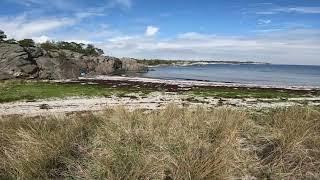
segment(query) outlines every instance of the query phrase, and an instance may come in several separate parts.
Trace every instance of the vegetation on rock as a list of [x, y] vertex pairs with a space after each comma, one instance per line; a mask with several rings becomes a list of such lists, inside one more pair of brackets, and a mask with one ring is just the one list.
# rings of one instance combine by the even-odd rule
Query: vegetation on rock
[[3, 31], [1, 29], [0, 31], [0, 42], [5, 41], [3, 40], [7, 38], [7, 37]]
[[87, 45], [81, 43], [69, 42], [60, 41], [56, 42], [52, 41], [48, 41], [40, 44], [40, 47], [47, 51], [54, 50], [70, 50], [70, 51], [79, 53], [84, 54], [88, 56], [99, 56], [104, 54], [103, 50], [95, 47], [92, 45], [91, 44]]
[[25, 39], [18, 41], [18, 44], [23, 47], [35, 47], [36, 44], [35, 43], [32, 39]]
[[4, 42], [12, 44], [17, 42], [20, 46], [25, 47], [33, 47], [38, 46], [47, 51], [54, 50], [68, 50], [79, 53], [84, 54], [88, 56], [99, 56], [104, 54], [103, 50], [98, 48], [91, 44], [86, 45], [82, 43], [60, 41], [54, 42], [56, 41], [48, 41], [43, 43], [37, 44], [35, 43], [33, 39], [25, 39], [17, 41], [14, 39], [5, 40], [7, 37], [4, 32], [5, 31], [0, 30], [0, 42]]

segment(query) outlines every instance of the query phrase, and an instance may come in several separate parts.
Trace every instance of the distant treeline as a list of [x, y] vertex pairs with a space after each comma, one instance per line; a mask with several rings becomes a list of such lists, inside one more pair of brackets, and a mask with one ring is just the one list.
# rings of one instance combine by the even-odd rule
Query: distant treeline
[[95, 47], [94, 45], [90, 44], [86, 45], [82, 43], [68, 42], [60, 41], [56, 42], [52, 41], [48, 41], [40, 44], [40, 47], [48, 51], [53, 50], [61, 50], [59, 49], [74, 51], [72, 52], [77, 52], [82, 54], [94, 56], [98, 56], [104, 54], [103, 50]]
[[181, 63], [185, 62], [181, 60], [168, 60], [152, 59], [136, 59], [138, 63], [140, 63], [145, 64], [150, 66], [161, 65], [168, 65], [180, 63]]
[[90, 56], [98, 56], [104, 54], [103, 50], [95, 47], [95, 46], [91, 44], [85, 45], [87, 44], [73, 42], [57, 41], [49, 41], [42, 43], [36, 44], [33, 39], [26, 39], [20, 40], [18, 41], [14, 39], [10, 39], [6, 40], [7, 37], [4, 32], [0, 30], [0, 42], [4, 42], [12, 44], [18, 44], [21, 46], [26, 48], [31, 47], [39, 47], [47, 51], [58, 50], [69, 50], [75, 52], [76, 52]]
[[163, 65], [179, 65], [184, 64], [201, 63], [218, 63], [225, 64], [223, 63], [232, 64], [253, 64], [258, 62], [250, 61], [210, 61], [204, 60], [199, 61], [183, 60], [170, 60], [152, 59], [137, 59], [136, 58], [137, 62], [145, 64], [150, 66]]

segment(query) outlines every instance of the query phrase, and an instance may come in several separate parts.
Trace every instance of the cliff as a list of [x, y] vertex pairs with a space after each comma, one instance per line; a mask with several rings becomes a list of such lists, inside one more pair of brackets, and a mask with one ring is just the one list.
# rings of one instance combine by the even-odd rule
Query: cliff
[[42, 48], [36, 46], [32, 47], [23, 47], [16, 43], [0, 42], [0, 80], [7, 79], [22, 78], [27, 79], [31, 78], [44, 79], [75, 79], [80, 76], [91, 75], [105, 75], [120, 72], [134, 71], [134, 72], [147, 70], [146, 66], [137, 62], [136, 60], [129, 58], [124, 58], [120, 59], [115, 57], [105, 56], [91, 56], [69, 50], [59, 49], [45, 50]]

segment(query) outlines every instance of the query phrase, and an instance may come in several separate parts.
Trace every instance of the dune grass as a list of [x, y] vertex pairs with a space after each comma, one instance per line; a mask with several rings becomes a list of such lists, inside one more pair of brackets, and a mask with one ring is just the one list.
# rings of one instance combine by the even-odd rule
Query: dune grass
[[278, 109], [260, 113], [221, 108], [208, 110], [202, 108], [194, 109], [179, 108], [171, 104], [166, 109], [148, 112], [140, 110], [130, 112], [123, 108], [119, 108], [115, 110], [106, 110], [100, 113], [79, 113], [58, 117], [40, 117], [34, 118], [8, 117], [0, 120], [0, 179], [55, 179], [59, 178], [78, 179], [220, 179], [248, 178], [269, 179], [289, 179], [320, 178], [320, 110], [309, 107], [295, 107], [284, 109]]

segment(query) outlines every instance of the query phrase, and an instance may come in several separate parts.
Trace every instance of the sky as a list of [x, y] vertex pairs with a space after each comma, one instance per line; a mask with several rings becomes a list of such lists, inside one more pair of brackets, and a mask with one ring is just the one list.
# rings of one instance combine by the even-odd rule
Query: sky
[[69, 41], [93, 44], [104, 50], [106, 55], [121, 57], [128, 57], [154, 59], [214, 60], [251, 61], [268, 62], [278, 64], [307, 64], [320, 65], [320, 0], [227, 0], [89, 0], [0, 0], [0, 30], [5, 31], [9, 38], [14, 38], [18, 40], [26, 38], [31, 38], [38, 42], [44, 42], [48, 40], [61, 41]]

